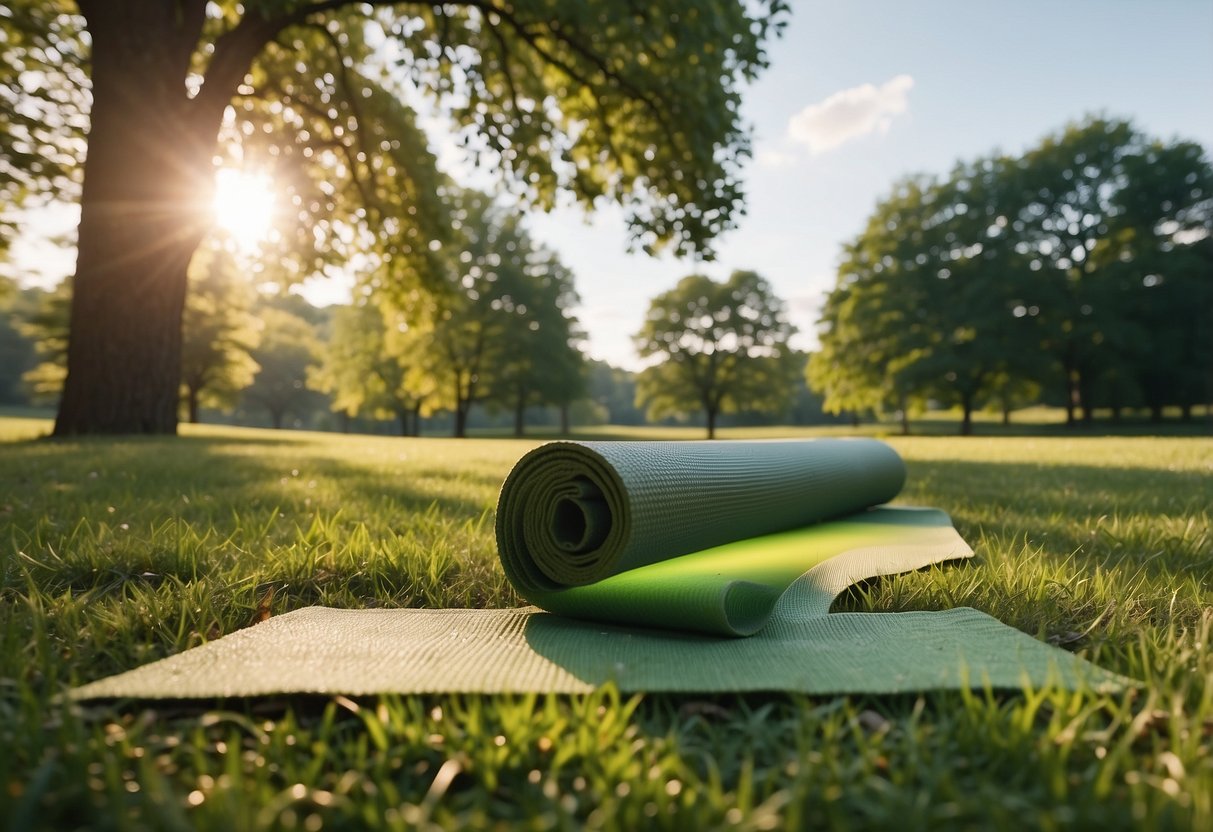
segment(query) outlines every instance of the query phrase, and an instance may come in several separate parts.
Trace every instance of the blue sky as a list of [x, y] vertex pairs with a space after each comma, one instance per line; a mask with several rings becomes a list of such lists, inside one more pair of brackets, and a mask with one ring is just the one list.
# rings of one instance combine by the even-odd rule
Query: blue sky
[[[1071, 0], [995, 2], [980, 0], [792, 0], [793, 12], [785, 37], [771, 46], [771, 68], [747, 91], [744, 110], [755, 131], [755, 156], [747, 170], [748, 213], [737, 229], [719, 240], [717, 262], [701, 263], [628, 254], [621, 214], [608, 210], [587, 217], [575, 208], [530, 218], [532, 235], [556, 251], [575, 272], [583, 304], [579, 310], [591, 355], [624, 366], [637, 366], [631, 342], [651, 298], [694, 271], [721, 279], [734, 269], [753, 269], [764, 275], [788, 304], [793, 321], [802, 329], [798, 344], [809, 348], [819, 303], [832, 285], [841, 244], [860, 231], [869, 213], [895, 180], [908, 173], [945, 171], [956, 161], [1000, 149], [1015, 153], [1089, 112], [1131, 118], [1152, 136], [1194, 139], [1213, 150], [1213, 0]], [[70, 271], [72, 258], [44, 247], [26, 247], [21, 255], [50, 281]], [[317, 281], [307, 293], [313, 300], [330, 302], [345, 295], [340, 284]]]

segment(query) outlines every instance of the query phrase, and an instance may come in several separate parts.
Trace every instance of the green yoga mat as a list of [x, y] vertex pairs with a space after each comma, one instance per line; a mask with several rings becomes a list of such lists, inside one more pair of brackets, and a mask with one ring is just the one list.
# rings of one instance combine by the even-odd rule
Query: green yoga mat
[[[519, 460], [502, 487], [496, 515], [496, 533], [503, 570], [522, 597], [545, 610], [572, 617], [729, 635], [750, 635], [761, 629], [779, 596], [797, 577], [822, 560], [854, 547], [888, 544], [898, 539], [898, 522], [885, 515], [857, 516], [861, 521], [814, 528], [812, 524], [887, 502], [897, 494], [906, 479], [903, 461], [889, 446], [874, 440], [835, 439], [818, 441], [554, 443], [539, 447]], [[970, 554], [956, 538], [955, 557]], [[934, 524], [951, 526], [946, 517], [937, 517]]]
[[1126, 682], [972, 609], [893, 614], [828, 614], [836, 594], [858, 581], [972, 556], [945, 513], [934, 509], [875, 507], [895, 497], [906, 477], [902, 460], [884, 443], [859, 439], [810, 441], [550, 443], [523, 456], [503, 485], [495, 524], [503, 569], [518, 591], [536, 607], [501, 610], [340, 610], [315, 607], [297, 610], [164, 660], [75, 689], [72, 697], [207, 698], [285, 693], [582, 692], [610, 682], [625, 691], [716, 692], [778, 690], [812, 693], [885, 693], [961, 687], [1017, 688], [1026, 685], [1117, 688]]

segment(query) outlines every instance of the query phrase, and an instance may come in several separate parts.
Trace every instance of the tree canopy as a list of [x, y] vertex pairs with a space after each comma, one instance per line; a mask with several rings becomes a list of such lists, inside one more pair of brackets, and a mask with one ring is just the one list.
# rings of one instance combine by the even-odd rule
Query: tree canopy
[[1213, 169], [1198, 144], [1151, 140], [1127, 122], [1093, 118], [1048, 137], [1021, 157], [993, 156], [957, 165], [948, 176], [908, 178], [877, 206], [864, 231], [845, 248], [837, 285], [826, 301], [821, 321], [821, 349], [810, 361], [807, 377], [831, 410], [902, 410], [930, 401], [959, 404], [964, 414], [961, 430], [969, 433], [971, 411], [983, 401], [1003, 401], [1033, 386], [1060, 391], [1073, 423], [1078, 408], [1088, 420], [1095, 405], [1117, 408], [1142, 400], [1158, 413], [1164, 403], [1188, 408], [1209, 391], [1213, 344], [1198, 334], [1209, 330], [1213, 284]]
[[315, 362], [320, 349], [320, 343], [313, 323], [281, 306], [265, 305], [259, 311], [261, 330], [259, 343], [250, 355], [258, 368], [250, 385], [242, 391], [244, 402], [265, 410], [274, 429], [285, 427], [289, 416], [300, 417], [313, 406], [315, 395], [308, 386], [308, 370]]
[[581, 392], [581, 355], [576, 346], [579, 333], [570, 309], [577, 301], [572, 274], [555, 255], [535, 245], [524, 231], [516, 213], [506, 213], [484, 195], [466, 191], [455, 201], [460, 237], [444, 264], [444, 282], [430, 291], [416, 291], [395, 301], [409, 338], [425, 347], [414, 351], [421, 375], [435, 383], [437, 405], [454, 413], [454, 435], [463, 436], [472, 405], [486, 399], [512, 407], [516, 414], [516, 430], [521, 433], [523, 412], [529, 404], [549, 402], [566, 406]]
[[435, 400], [436, 380], [426, 374], [423, 362], [402, 318], [388, 314], [373, 303], [338, 307], [334, 312], [331, 331], [320, 362], [309, 374], [309, 385], [332, 396], [331, 409], [349, 416], [365, 416], [396, 419], [400, 435], [416, 435], [419, 431], [419, 418], [431, 411]]
[[272, 258], [289, 280], [361, 253], [383, 281], [424, 283], [434, 275], [433, 256], [449, 241], [448, 183], [438, 170], [417, 113], [424, 107], [450, 114], [459, 144], [524, 205], [546, 208], [567, 192], [589, 207], [605, 199], [622, 205], [635, 243], [648, 250], [710, 253], [711, 238], [733, 226], [742, 208], [740, 166], [749, 153], [749, 137], [739, 113], [740, 90], [765, 64], [764, 45], [786, 20], [784, 0], [677, 0], [654, 10], [600, 0], [512, 5], [490, 1], [431, 4], [295, 0], [252, 2], [117, 0], [44, 3], [19, 0], [0, 14], [0, 66], [14, 119], [0, 126], [0, 190], [16, 199], [50, 192], [56, 183], [83, 182], [67, 378], [56, 433], [174, 431], [186, 266], [207, 230], [215, 160], [269, 172], [281, 189]]
[[761, 276], [751, 271], [735, 271], [726, 281], [718, 283], [703, 275], [687, 275], [671, 290], [654, 297], [635, 341], [640, 357], [658, 360], [637, 377], [637, 400], [653, 419], [702, 409], [706, 417], [708, 438], [714, 438], [718, 414], [737, 410], [778, 411], [789, 405], [796, 375], [801, 369], [800, 359], [787, 342], [796, 329], [787, 321], [784, 305]]

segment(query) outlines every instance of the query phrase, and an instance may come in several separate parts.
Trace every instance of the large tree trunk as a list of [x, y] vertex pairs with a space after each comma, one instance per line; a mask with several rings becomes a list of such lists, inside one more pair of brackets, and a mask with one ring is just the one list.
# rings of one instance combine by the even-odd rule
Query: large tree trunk
[[57, 436], [92, 433], [174, 433], [177, 427], [181, 365], [181, 326], [189, 261], [208, 228], [213, 154], [223, 110], [257, 49], [272, 32], [260, 21], [235, 48], [215, 57], [202, 93], [190, 99], [185, 82], [205, 17], [205, 3], [167, 3], [160, 0], [80, 0], [91, 38], [92, 109], [82, 193], [76, 271], [73, 280], [67, 374], [54, 431]]
[[712, 407], [706, 407], [707, 423], [707, 439], [714, 439], [715, 435], [717, 415], [717, 409]]

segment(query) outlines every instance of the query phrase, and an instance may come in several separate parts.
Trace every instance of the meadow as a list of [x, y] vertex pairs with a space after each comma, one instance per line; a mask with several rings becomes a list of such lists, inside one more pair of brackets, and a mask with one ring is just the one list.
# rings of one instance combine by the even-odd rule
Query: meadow
[[[894, 436], [887, 439], [907, 460], [910, 481], [897, 502], [943, 507], [978, 554], [973, 561], [862, 584], [839, 599], [835, 610], [896, 611], [970, 606], [1144, 684], [1116, 695], [1038, 689], [885, 697], [623, 696], [608, 688], [587, 696], [288, 697], [247, 701], [67, 705], [55, 698], [69, 687], [148, 662], [302, 606], [374, 607], [505, 606], [520, 604], [497, 564], [491, 523], [498, 486], [514, 461], [538, 440], [363, 437], [187, 425], [180, 438], [46, 441], [44, 420], [0, 417], [0, 827], [15, 829], [665, 828], [670, 829], [880, 828], [1213, 829], [1213, 439], [1197, 436]], [[815, 435], [812, 430], [723, 430], [723, 436]], [[632, 431], [608, 434], [698, 438], [698, 430]]]

